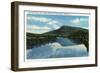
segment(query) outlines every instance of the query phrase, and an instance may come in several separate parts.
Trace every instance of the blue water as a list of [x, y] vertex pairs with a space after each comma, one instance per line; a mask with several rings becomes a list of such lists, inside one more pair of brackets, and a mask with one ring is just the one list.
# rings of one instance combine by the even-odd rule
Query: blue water
[[63, 46], [76, 45], [78, 43], [76, 43], [72, 40], [67, 38], [59, 37], [57, 37], [57, 42], [61, 44]]
[[46, 44], [39, 47], [35, 47], [31, 49], [27, 50], [27, 59], [39, 59], [43, 58], [41, 59], [50, 58], [55, 58], [70, 57], [79, 57], [88, 56], [87, 48], [86, 48], [84, 44], [78, 44], [67, 38], [62, 38], [58, 37], [56, 42]]

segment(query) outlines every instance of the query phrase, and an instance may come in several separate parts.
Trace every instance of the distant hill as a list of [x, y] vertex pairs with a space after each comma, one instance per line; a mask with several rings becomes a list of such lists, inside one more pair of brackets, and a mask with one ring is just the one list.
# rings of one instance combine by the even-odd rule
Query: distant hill
[[[53, 35], [54, 34], [55, 35], [64, 37], [69, 38], [78, 42], [78, 43], [82, 43], [85, 44], [86, 47], [89, 48], [88, 45], [88, 39], [89, 41], [88, 35], [89, 37], [88, 33], [88, 29], [85, 29], [76, 27], [66, 26], [62, 26], [61, 28], [56, 30], [45, 33], [46, 34], [52, 34]], [[87, 50], [88, 50], [88, 49], [87, 48]]]
[[56, 30], [51, 31], [44, 34], [50, 34], [54, 35], [52, 34], [56, 35], [54, 34], [59, 35], [66, 35], [66, 36], [73, 32], [77, 30], [84, 30], [82, 31], [86, 30], [87, 32], [87, 30], [82, 28], [69, 26], [62, 26], [62, 27]]
[[72, 34], [72, 32], [79, 30], [87, 32], [89, 31], [86, 29], [81, 28], [77, 27], [67, 26], [62, 26], [62, 27], [56, 30], [50, 31], [42, 34], [38, 34], [32, 33], [27, 32], [27, 36], [31, 36], [29, 37], [36, 36], [44, 36], [48, 35], [53, 36], [54, 35], [55, 36], [64, 35], [68, 36], [68, 35]]
[[[86, 29], [81, 28], [77, 27], [67, 26], [62, 26], [62, 27], [56, 30], [51, 31], [46, 33], [40, 34], [27, 33], [27, 37], [32, 37], [32, 38], [28, 39], [30, 38], [27, 38], [28, 43], [27, 43], [29, 47], [29, 44], [33, 45], [31, 44], [32, 40], [35, 41], [38, 39], [41, 39], [41, 43], [45, 40], [45, 42], [50, 42], [50, 40], [51, 40], [55, 41], [56, 37], [62, 37], [71, 39], [77, 41], [77, 42], [85, 44], [86, 47], [88, 48], [88, 30]], [[35, 38], [34, 40], [33, 38], [34, 36]], [[30, 41], [31, 39], [31, 43]], [[42, 37], [43, 38], [41, 38], [41, 37]], [[88, 49], [87, 49], [87, 50], [88, 50]]]

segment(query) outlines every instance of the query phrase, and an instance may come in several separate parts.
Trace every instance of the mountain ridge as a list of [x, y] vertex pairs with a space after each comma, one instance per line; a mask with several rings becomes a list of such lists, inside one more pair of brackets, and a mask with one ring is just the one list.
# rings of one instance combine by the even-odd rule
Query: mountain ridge
[[[40, 34], [28, 33], [27, 31], [26, 35], [27, 33], [26, 37], [27, 35], [27, 45], [30, 46], [31, 46], [35, 43], [32, 42], [35, 41], [37, 42], [39, 39], [42, 45], [44, 43], [52, 42], [56, 41], [57, 37], [59, 37], [68, 38], [78, 42], [79, 43], [81, 43], [86, 44], [84, 45], [88, 48], [88, 38], [89, 40], [88, 35], [89, 37], [88, 33], [88, 29], [79, 28], [77, 27], [67, 26], [63, 26], [60, 28], [46, 33]], [[30, 47], [26, 47], [28, 48]], [[88, 50], [90, 49], [86, 49]]]

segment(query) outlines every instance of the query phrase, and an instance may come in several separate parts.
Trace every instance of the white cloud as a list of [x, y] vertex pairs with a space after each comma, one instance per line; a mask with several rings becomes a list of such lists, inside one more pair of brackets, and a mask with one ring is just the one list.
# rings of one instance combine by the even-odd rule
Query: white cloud
[[42, 26], [42, 27], [34, 25], [28, 25], [27, 27], [28, 29], [39, 30], [49, 30], [52, 29], [46, 26]]
[[27, 32], [35, 33], [39, 34], [47, 32], [51, 30], [52, 29], [46, 26], [42, 26], [42, 27], [34, 25], [28, 25], [27, 28]]
[[80, 18], [80, 21], [88, 21], [88, 19], [86, 18]]
[[80, 23], [80, 19], [78, 18], [75, 19], [71, 21], [71, 22], [75, 24], [79, 24]]
[[86, 18], [77, 18], [71, 21], [71, 22], [75, 24], [79, 24], [84, 22], [88, 22], [88, 19]]
[[60, 22], [53, 20], [47, 24], [50, 25], [53, 29], [57, 29], [61, 27], [60, 26], [59, 24], [62, 24]]
[[53, 20], [47, 23], [49, 24], [47, 25], [51, 25], [59, 23], [58, 21]]
[[[29, 19], [33, 20], [46, 23], [48, 27], [49, 26], [51, 26], [48, 28], [49, 27], [42, 28], [45, 29], [50, 29], [50, 27], [52, 27], [54, 30], [59, 28], [60, 27], [59, 24], [61, 24], [59, 21], [48, 18], [43, 17], [39, 17], [33, 16], [34, 17], [28, 17], [27, 19], [31, 20]], [[35, 29], [39, 29], [39, 25], [38, 27], [36, 26], [31, 26]]]
[[34, 17], [29, 17], [26, 19], [31, 19], [37, 21], [43, 22], [47, 22], [51, 21], [51, 19], [43, 17], [39, 17], [33, 16]]
[[61, 27], [56, 24], [55, 24], [51, 26], [55, 29], [57, 29]]
[[41, 27], [34, 25], [32, 25], [32, 29], [35, 30], [49, 30], [51, 28], [45, 27], [47, 26]]

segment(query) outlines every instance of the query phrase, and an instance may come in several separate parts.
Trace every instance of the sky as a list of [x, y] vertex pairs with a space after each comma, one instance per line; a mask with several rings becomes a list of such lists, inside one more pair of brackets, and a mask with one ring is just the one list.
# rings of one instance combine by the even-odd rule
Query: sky
[[81, 28], [88, 29], [89, 23], [89, 17], [87, 16], [82, 16], [68, 15], [62, 15], [58, 14], [60, 15], [56, 15], [48, 14], [50, 15], [44, 14], [31, 14], [33, 13], [29, 14], [31, 13], [27, 14], [27, 32], [40, 34], [54, 30], [61, 28], [60, 27], [65, 25], [66, 26], [80, 27]]

